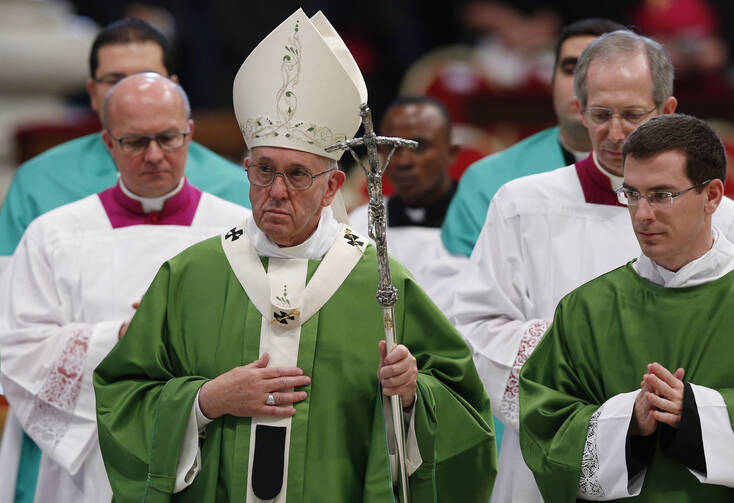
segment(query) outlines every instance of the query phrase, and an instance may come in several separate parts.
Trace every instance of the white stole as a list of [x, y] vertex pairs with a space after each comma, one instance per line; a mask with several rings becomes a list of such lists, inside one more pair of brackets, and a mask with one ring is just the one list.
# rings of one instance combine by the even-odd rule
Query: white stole
[[[345, 224], [337, 224], [338, 234], [310, 281], [306, 284], [308, 258], [298, 258], [290, 254], [290, 258], [269, 258], [267, 273], [250, 239], [262, 240], [263, 235], [248, 237], [250, 233], [260, 232], [247, 220], [243, 225], [232, 229], [221, 236], [222, 247], [233, 271], [249, 298], [262, 316], [259, 355], [268, 352], [270, 356], [269, 366], [297, 366], [301, 328], [332, 296], [351, 272], [362, 256], [367, 245], [367, 240], [355, 233]], [[286, 427], [283, 485], [279, 494], [269, 502], [282, 503], [286, 502], [291, 418], [252, 417], [249, 449], [247, 502], [263, 501], [254, 496], [251, 482], [256, 428], [258, 424]], [[315, 234], [330, 227], [332, 219], [323, 219]], [[282, 248], [278, 254], [282, 257], [289, 256], [287, 248]]]

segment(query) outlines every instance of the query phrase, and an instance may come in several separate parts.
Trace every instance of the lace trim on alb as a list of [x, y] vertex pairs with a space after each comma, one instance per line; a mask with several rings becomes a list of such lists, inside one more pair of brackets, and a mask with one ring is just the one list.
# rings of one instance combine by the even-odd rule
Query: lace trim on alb
[[90, 327], [84, 327], [73, 332], [66, 342], [50, 373], [39, 392], [29, 416], [26, 428], [31, 436], [54, 447], [61, 441], [69, 426], [69, 414], [75, 409], [80, 393], [84, 368], [91, 332]]
[[601, 407], [590, 418], [585, 445], [582, 458], [581, 470], [578, 495], [582, 497], [586, 496], [601, 497], [605, 496], [604, 490], [599, 480], [599, 465], [597, 439], [597, 435], [598, 419], [601, 413]]
[[517, 428], [519, 424], [519, 374], [522, 367], [532, 353], [539, 341], [550, 325], [550, 322], [546, 320], [536, 320], [527, 327], [511, 370], [506, 386], [500, 406], [500, 413], [510, 424]]

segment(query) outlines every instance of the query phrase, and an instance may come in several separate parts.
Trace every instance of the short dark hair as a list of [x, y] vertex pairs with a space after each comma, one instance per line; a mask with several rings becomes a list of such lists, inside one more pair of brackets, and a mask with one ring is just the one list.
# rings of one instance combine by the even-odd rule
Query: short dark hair
[[452, 127], [452, 120], [449, 112], [444, 103], [432, 97], [423, 95], [405, 95], [397, 98], [390, 103], [383, 114], [383, 119], [393, 109], [404, 106], [418, 104], [423, 104], [431, 106], [438, 110], [444, 120], [447, 136], [451, 139]]
[[[623, 145], [623, 161], [629, 156], [639, 159], [646, 159], [663, 152], [678, 151], [686, 156], [686, 176], [696, 185], [711, 179], [719, 179], [725, 184], [727, 169], [726, 156], [723, 144], [713, 129], [705, 121], [689, 115], [681, 114], [663, 114], [649, 120], [634, 130], [627, 138]], [[704, 187], [699, 187], [699, 193]]]
[[556, 44], [555, 49], [554, 68], [558, 67], [561, 48], [564, 42], [568, 39], [580, 36], [591, 36], [598, 37], [606, 33], [627, 29], [624, 25], [608, 19], [600, 18], [585, 18], [573, 22], [565, 26], [562, 31]]
[[89, 60], [90, 77], [94, 79], [99, 64], [98, 53], [100, 48], [104, 46], [137, 42], [154, 42], [161, 48], [163, 56], [163, 65], [170, 76], [173, 72], [173, 53], [169, 42], [163, 34], [147, 22], [134, 18], [124, 18], [108, 25], [99, 32], [92, 45]]

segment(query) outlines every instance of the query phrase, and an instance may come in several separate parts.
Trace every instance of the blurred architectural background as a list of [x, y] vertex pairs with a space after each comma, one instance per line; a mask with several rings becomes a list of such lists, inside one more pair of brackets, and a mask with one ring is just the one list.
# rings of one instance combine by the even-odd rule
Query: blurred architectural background
[[[171, 38], [176, 48], [176, 72], [191, 99], [196, 123], [196, 140], [224, 155], [239, 161], [245, 150], [231, 107], [231, 83], [242, 61], [261, 38], [300, 5], [310, 15], [322, 9], [352, 51], [366, 79], [375, 122], [379, 122], [384, 107], [398, 94], [428, 94], [446, 102], [456, 126], [457, 136], [464, 146], [453, 172], [456, 178], [471, 161], [507, 146], [555, 122], [550, 94], [554, 42], [563, 24], [589, 16], [612, 18], [662, 42], [670, 51], [676, 66], [676, 94], [680, 111], [711, 120], [730, 145], [734, 145], [734, 69], [731, 58], [734, 40], [734, 2], [719, 0], [622, 0], [601, 3], [576, 0], [457, 0], [427, 3], [416, 0], [374, 0], [362, 3], [331, 0], [277, 1], [247, 0], [174, 1], [44, 0], [0, 0], [0, 158], [0, 201], [19, 163], [55, 144], [100, 128], [95, 116], [89, 111], [85, 91], [88, 51], [98, 27], [125, 16], [141, 17], [155, 25]], [[353, 191], [347, 204], [356, 206], [361, 196], [361, 179], [356, 175], [349, 180]]]

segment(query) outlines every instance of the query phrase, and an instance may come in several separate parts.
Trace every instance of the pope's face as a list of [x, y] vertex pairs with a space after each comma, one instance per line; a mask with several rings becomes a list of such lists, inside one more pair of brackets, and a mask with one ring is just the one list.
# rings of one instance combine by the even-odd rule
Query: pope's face
[[[633, 228], [643, 253], [659, 265], [674, 271], [705, 253], [710, 248], [711, 216], [721, 200], [723, 185], [720, 180], [714, 180], [706, 185], [700, 193], [695, 189], [686, 192], [674, 198], [671, 206], [651, 206], [646, 198], [642, 197], [637, 205], [629, 207]], [[643, 195], [662, 191], [676, 193], [694, 185], [685, 172], [686, 156], [680, 151], [666, 151], [645, 159], [627, 156], [624, 165], [624, 186]]]
[[[604, 124], [596, 124], [588, 119], [587, 115], [582, 115], [584, 123], [588, 129], [593, 149], [602, 167], [618, 176], [622, 176], [622, 146], [626, 137], [640, 124], [632, 124], [622, 119], [618, 114], [629, 109], [651, 112], [643, 118], [646, 120], [661, 113], [672, 113], [677, 105], [674, 97], [668, 97], [665, 102], [656, 108], [652, 93], [652, 79], [646, 55], [642, 53], [628, 56], [621, 56], [611, 61], [604, 61], [599, 58], [592, 60], [587, 71], [586, 88], [587, 99], [586, 108], [605, 107], [616, 114]], [[576, 101], [579, 111], [581, 105]]]
[[[344, 184], [345, 176], [343, 172], [336, 170], [314, 178], [311, 186], [305, 190], [294, 190], [287, 187], [282, 176], [276, 175], [272, 184], [267, 187], [257, 186], [251, 183], [250, 189], [253, 217], [258, 227], [274, 242], [280, 246], [294, 246], [303, 242], [312, 234], [318, 225], [322, 208], [331, 204], [338, 190]], [[328, 159], [314, 154], [285, 148], [263, 147], [254, 147], [249, 164], [251, 168], [266, 166], [276, 171], [297, 168], [306, 170], [313, 176], [330, 169]]]

